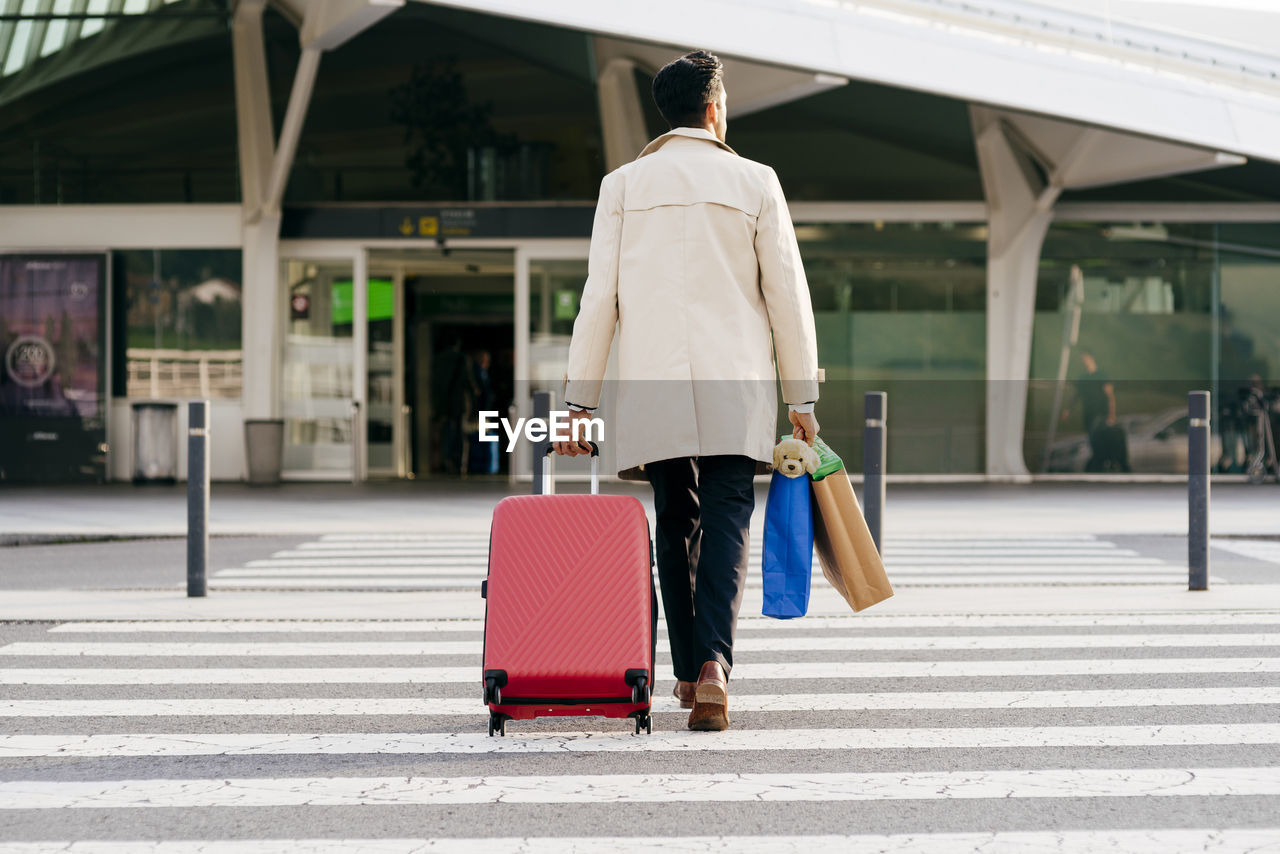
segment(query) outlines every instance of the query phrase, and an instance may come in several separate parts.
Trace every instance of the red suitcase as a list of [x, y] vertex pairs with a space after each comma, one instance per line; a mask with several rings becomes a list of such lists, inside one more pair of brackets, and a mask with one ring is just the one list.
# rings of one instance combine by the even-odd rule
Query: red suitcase
[[486, 602], [483, 668], [484, 699], [490, 709], [489, 734], [505, 734], [506, 721], [555, 715], [635, 718], [637, 735], [642, 728], [651, 733], [650, 702], [654, 666], [654, 598], [651, 544], [643, 505], [633, 496], [598, 496], [598, 449], [592, 448], [592, 494], [513, 496], [499, 501], [492, 520], [488, 573], [481, 590]]

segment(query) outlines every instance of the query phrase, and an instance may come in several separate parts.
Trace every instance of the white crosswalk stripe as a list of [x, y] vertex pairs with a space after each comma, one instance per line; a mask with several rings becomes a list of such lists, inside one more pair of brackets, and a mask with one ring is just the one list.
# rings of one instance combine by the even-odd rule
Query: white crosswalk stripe
[[1051, 831], [833, 835], [689, 836], [676, 841], [662, 837], [520, 837], [381, 839], [364, 838], [318, 839], [177, 840], [158, 842], [148, 840], [11, 843], [4, 848], [8, 854], [279, 854], [531, 854], [598, 854], [602, 852], [627, 852], [631, 854], [666, 854], [696, 851], [733, 852], [737, 854], [811, 854], [815, 851], [837, 851], [843, 854], [1027, 854], [1116, 854], [1167, 854], [1191, 850], [1203, 854], [1263, 853], [1280, 849], [1280, 828], [1225, 830], [1192, 828], [1175, 830]]
[[1228, 539], [1220, 538], [1212, 540], [1212, 547], [1257, 560], [1280, 565], [1280, 539], [1249, 539], [1245, 538], [1235, 539]]
[[[1280, 646], [1280, 633], [1232, 633], [1216, 634], [1030, 634], [1007, 636], [918, 636], [884, 635], [873, 637], [743, 637], [734, 646], [739, 652], [838, 651], [992, 650], [1262, 647]], [[54, 642], [15, 642], [0, 648], [0, 656], [39, 657], [165, 657], [216, 656], [220, 658], [262, 657], [329, 657], [364, 656], [381, 658], [471, 655], [478, 656], [484, 651], [481, 641], [251, 642], [94, 642], [62, 641]]]
[[[220, 578], [211, 588], [253, 590], [477, 590], [484, 576], [397, 576], [380, 573], [368, 575], [354, 574], [343, 577], [324, 577], [282, 578], [266, 575], [247, 577]], [[990, 586], [1007, 585], [1032, 586], [1163, 585], [1167, 587], [1185, 587], [1188, 579], [1185, 572], [1168, 573], [1078, 574], [1054, 576], [1046, 574], [1005, 574], [961, 575], [944, 574], [892, 575], [895, 588], [917, 586]], [[758, 580], [749, 580], [746, 587], [759, 590], [763, 584]], [[1211, 575], [1211, 582], [1215, 586], [1226, 582], [1221, 578]], [[815, 576], [814, 585], [826, 584], [823, 579]]]
[[[741, 615], [738, 625], [739, 635], [765, 631], [793, 631], [797, 628], [857, 630], [940, 628], [991, 629], [1000, 628], [1203, 627], [1224, 626], [1223, 615], [1211, 612], [1173, 612], [1146, 614], [910, 615], [880, 615], [865, 612], [857, 615], [837, 616], [808, 616], [798, 623]], [[256, 633], [314, 633], [337, 634], [482, 632], [483, 620], [460, 618], [436, 620], [405, 620], [401, 619], [325, 621], [291, 619], [100, 621], [82, 621], [62, 623], [50, 628], [49, 633], [109, 634], [130, 633], [233, 634]], [[1230, 625], [1280, 625], [1280, 615], [1263, 612], [1232, 612]]]
[[1233, 725], [1149, 726], [994, 727], [858, 729], [730, 730], [712, 739], [693, 732], [668, 731], [637, 739], [632, 733], [604, 733], [586, 739], [579, 733], [529, 733], [518, 739], [493, 739], [482, 733], [446, 734], [383, 733], [231, 734], [153, 733], [98, 735], [0, 735], [0, 757], [100, 757], [225, 755], [380, 754], [618, 753], [805, 750], [810, 751], [911, 750], [970, 748], [1143, 747], [1229, 745], [1280, 745], [1280, 724], [1241, 724]]
[[[805, 711], [951, 709], [1141, 708], [1155, 706], [1217, 706], [1280, 705], [1280, 687], [1221, 687], [1208, 691], [1201, 689], [1146, 689], [1051, 691], [887, 692], [823, 694], [733, 695], [733, 708], [739, 711]], [[473, 698], [336, 698], [296, 697], [267, 699], [207, 699], [49, 700], [0, 701], [0, 717], [21, 718], [83, 717], [336, 716], [475, 716], [477, 705]], [[652, 707], [656, 714], [687, 714], [672, 697], [656, 697]]]
[[[1186, 568], [1088, 535], [987, 537], [931, 536], [886, 538], [885, 562], [895, 586], [1072, 585], [1185, 585]], [[345, 590], [350, 589], [429, 590], [474, 589], [487, 575], [488, 532], [470, 534], [330, 534], [233, 567], [223, 567], [214, 573], [209, 584], [214, 588], [249, 589]], [[761, 588], [762, 542], [756, 536], [749, 552], [748, 587]], [[815, 558], [814, 584], [825, 584]], [[1224, 583], [1224, 579], [1214, 576], [1211, 583]]]
[[165, 779], [69, 782], [0, 782], [0, 810], [78, 809], [128, 805], [132, 808], [168, 808], [405, 805], [690, 803], [895, 801], [999, 799], [1280, 796], [1280, 767], [1198, 768], [1180, 769], [1036, 769], [1028, 770], [835, 773], [590, 775], [455, 777], [299, 777], [216, 780]]
[[[146, 854], [400, 852], [748, 851], [1067, 852], [1261, 851], [1280, 846], [1280, 828], [1254, 827], [1260, 816], [1280, 814], [1280, 654], [1280, 612], [1121, 614], [839, 616], [789, 621], [743, 619], [729, 699], [735, 726], [723, 733], [687, 732], [661, 655], [654, 734], [633, 735], [629, 723], [595, 717], [511, 722], [506, 738], [488, 738], [478, 697], [481, 620], [79, 622], [23, 630], [0, 647], [0, 805], [7, 853]], [[601, 821], [630, 806], [644, 816], [642, 836]], [[707, 836], [699, 803], [728, 816], [724, 836]], [[554, 809], [555, 821], [526, 837], [520, 823], [535, 809]], [[466, 666], [430, 666], [431, 656], [469, 656]], [[492, 840], [477, 834], [497, 821], [504, 835]], [[423, 823], [437, 829], [421, 839], [405, 836]], [[362, 808], [354, 832], [346, 807]], [[822, 803], [847, 804], [820, 816]]]
[[[1280, 658], [1232, 657], [1228, 658], [1114, 658], [953, 661], [907, 661], [748, 663], [734, 666], [734, 680], [915, 679], [998, 677], [1147, 675], [1160, 674], [1280, 674]], [[233, 668], [24, 668], [0, 669], [0, 685], [45, 685], [348, 684], [479, 684], [475, 667], [322, 667], [288, 668], [255, 667]]]

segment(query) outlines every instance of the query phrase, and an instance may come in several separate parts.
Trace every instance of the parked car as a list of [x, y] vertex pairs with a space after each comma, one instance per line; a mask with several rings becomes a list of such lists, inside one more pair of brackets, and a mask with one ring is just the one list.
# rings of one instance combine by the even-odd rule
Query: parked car
[[[1187, 446], [1188, 412], [1181, 408], [1172, 408], [1156, 414], [1125, 415], [1117, 417], [1117, 425], [1123, 429], [1127, 437], [1129, 463], [1133, 473], [1174, 474], [1185, 473], [1187, 469]], [[1051, 473], [1083, 473], [1092, 454], [1088, 437], [1082, 433], [1062, 437], [1050, 447], [1047, 471]], [[1221, 438], [1215, 431], [1210, 438], [1210, 460], [1216, 461], [1221, 455]]]

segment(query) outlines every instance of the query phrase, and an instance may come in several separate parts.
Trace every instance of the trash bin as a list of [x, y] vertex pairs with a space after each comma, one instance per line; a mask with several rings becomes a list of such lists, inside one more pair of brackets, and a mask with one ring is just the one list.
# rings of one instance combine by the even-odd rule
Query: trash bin
[[279, 419], [249, 420], [244, 421], [246, 456], [248, 475], [248, 483], [258, 485], [279, 483], [282, 466], [284, 421]]
[[176, 482], [178, 454], [177, 423], [177, 403], [154, 401], [137, 401], [132, 404], [132, 416], [134, 443], [133, 450], [133, 482], [141, 484], [172, 484]]

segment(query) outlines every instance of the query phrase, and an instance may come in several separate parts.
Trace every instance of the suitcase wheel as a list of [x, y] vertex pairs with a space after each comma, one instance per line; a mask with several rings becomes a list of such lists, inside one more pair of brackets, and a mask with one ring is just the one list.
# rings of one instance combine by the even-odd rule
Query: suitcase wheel
[[626, 677], [626, 682], [632, 687], [631, 702], [639, 704], [646, 704], [650, 702], [650, 690], [648, 686], [648, 677], [646, 671], [638, 670], [632, 670], [627, 672]]
[[501, 690], [507, 683], [506, 671], [496, 670], [484, 672], [484, 690], [483, 699], [486, 704], [502, 704], [502, 694]]
[[652, 734], [652, 718], [650, 714], [646, 713], [642, 713], [635, 717], [635, 734], [640, 734], [642, 727], [648, 734]]
[[489, 718], [488, 735], [491, 737], [497, 734], [501, 736], [505, 736], [505, 726], [508, 719], [506, 715], [495, 713], [491, 713]]

